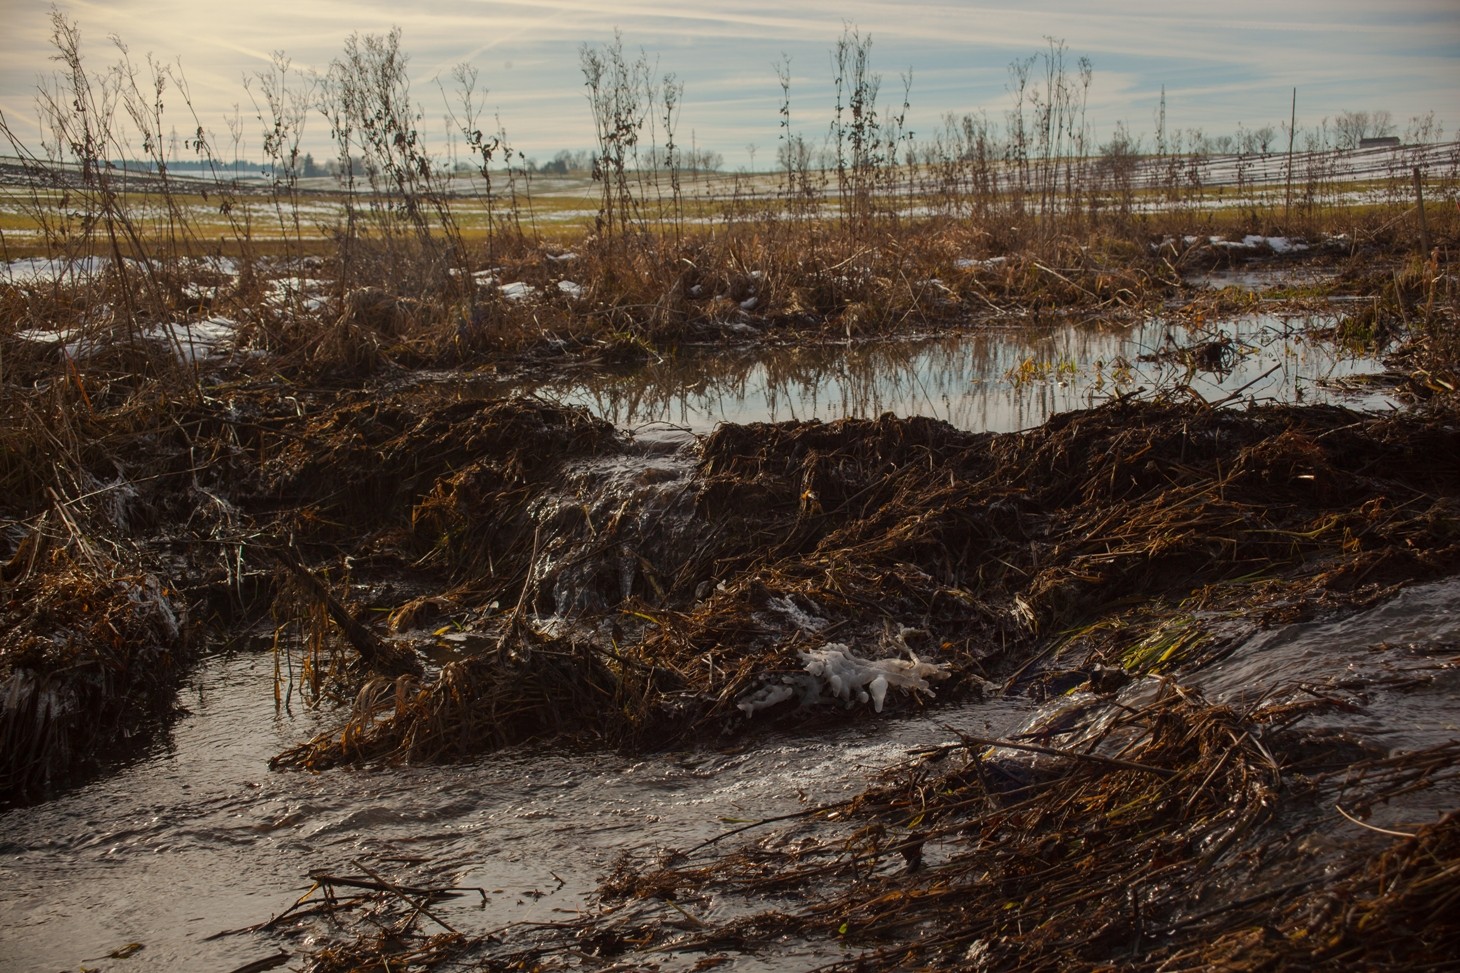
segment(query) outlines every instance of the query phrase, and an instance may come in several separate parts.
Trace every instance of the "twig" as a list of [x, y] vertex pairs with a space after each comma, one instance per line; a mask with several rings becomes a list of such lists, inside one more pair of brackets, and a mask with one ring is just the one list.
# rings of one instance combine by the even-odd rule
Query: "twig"
[[383, 675], [393, 677], [404, 675], [420, 677], [425, 672], [419, 661], [410, 653], [401, 651], [381, 640], [372, 631], [355, 619], [322, 581], [302, 564], [292, 551], [269, 545], [269, 553], [292, 573], [325, 607], [328, 613], [367, 665]]
[[1274, 365], [1264, 372], [1223, 398], [1207, 403], [1209, 407], [1220, 407], [1240, 397], [1247, 389], [1266, 378], [1283, 367], [1281, 363]]
[[1120, 759], [1033, 744], [1021, 743], [1005, 740], [966, 736], [964, 742], [972, 745], [1013, 749], [1053, 756], [1065, 757], [1076, 760], [1097, 763], [1126, 769], [1142, 771], [1168, 778], [1176, 776], [1177, 771]]
[[1382, 828], [1366, 823], [1356, 818], [1339, 805], [1335, 803], [1335, 809], [1347, 820], [1354, 824], [1377, 833], [1398, 837], [1409, 838], [1416, 838], [1417, 834]]

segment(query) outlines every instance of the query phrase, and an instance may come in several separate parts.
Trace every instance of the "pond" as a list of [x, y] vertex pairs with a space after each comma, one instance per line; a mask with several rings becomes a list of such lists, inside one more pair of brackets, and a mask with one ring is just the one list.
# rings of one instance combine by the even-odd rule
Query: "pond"
[[[1366, 380], [1385, 368], [1374, 356], [1345, 352], [1326, 339], [1337, 320], [1333, 315], [1288, 316], [1255, 314], [1193, 328], [1157, 317], [1132, 327], [1097, 327], [1068, 323], [1047, 327], [997, 327], [949, 336], [853, 345], [786, 345], [727, 350], [696, 349], [627, 370], [582, 372], [512, 383], [514, 390], [587, 408], [626, 430], [663, 423], [703, 435], [717, 424], [872, 417], [887, 413], [930, 416], [970, 431], [1010, 432], [1037, 426], [1056, 413], [1098, 405], [1118, 395], [1146, 396], [1183, 385], [1205, 401], [1341, 402], [1356, 408], [1375, 409], [1391, 404], [1382, 384], [1374, 388]], [[1220, 345], [1220, 354], [1200, 361], [1201, 351]]]

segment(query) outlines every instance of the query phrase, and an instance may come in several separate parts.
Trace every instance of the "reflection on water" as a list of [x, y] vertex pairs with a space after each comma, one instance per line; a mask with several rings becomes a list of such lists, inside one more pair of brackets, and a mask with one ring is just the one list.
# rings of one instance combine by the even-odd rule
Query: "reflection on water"
[[[884, 414], [933, 416], [970, 431], [1013, 431], [1037, 426], [1056, 413], [1098, 405], [1118, 394], [1149, 394], [1186, 384], [1206, 401], [1222, 400], [1241, 389], [1241, 400], [1327, 402], [1340, 395], [1329, 386], [1348, 377], [1383, 371], [1376, 359], [1348, 356], [1312, 334], [1335, 323], [1332, 317], [1285, 318], [1259, 314], [1207, 326], [1199, 332], [1159, 319], [1119, 331], [1071, 325], [1037, 329], [986, 329], [956, 336], [852, 346], [818, 345], [694, 351], [618, 374], [584, 373], [516, 385], [515, 390], [588, 408], [624, 429], [665, 422], [703, 434], [719, 423], [875, 417]], [[1227, 373], [1189, 372], [1178, 350], [1218, 340], [1231, 341], [1233, 367]], [[1379, 395], [1343, 398], [1360, 409], [1387, 405]]]

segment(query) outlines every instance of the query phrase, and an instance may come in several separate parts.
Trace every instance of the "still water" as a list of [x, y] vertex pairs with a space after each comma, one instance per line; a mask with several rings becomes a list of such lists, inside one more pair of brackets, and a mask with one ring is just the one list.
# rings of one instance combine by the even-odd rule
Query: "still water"
[[[1243, 402], [1342, 402], [1357, 408], [1383, 408], [1390, 400], [1364, 382], [1384, 368], [1373, 356], [1348, 354], [1320, 336], [1336, 322], [1327, 315], [1286, 317], [1260, 313], [1194, 328], [1158, 319], [1118, 328], [1061, 324], [1053, 327], [991, 328], [953, 336], [849, 346], [819, 345], [695, 351], [621, 372], [559, 376], [513, 387], [555, 401], [585, 406], [623, 429], [664, 423], [703, 434], [719, 423], [875, 417], [884, 413], [936, 417], [969, 431], [1009, 432], [1037, 426], [1056, 413], [1095, 406], [1119, 394], [1149, 395], [1182, 387], [1212, 403], [1237, 395]], [[1190, 368], [1182, 351], [1224, 341], [1221, 370]]]

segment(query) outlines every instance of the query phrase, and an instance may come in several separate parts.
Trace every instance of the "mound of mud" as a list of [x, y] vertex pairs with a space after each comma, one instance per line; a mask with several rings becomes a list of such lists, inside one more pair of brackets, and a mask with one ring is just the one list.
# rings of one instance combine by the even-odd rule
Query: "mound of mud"
[[[98, 442], [86, 476], [127, 497], [138, 516], [90, 521], [132, 551], [164, 587], [211, 613], [270, 610], [282, 652], [300, 643], [312, 693], [357, 701], [344, 733], [327, 734], [281, 757], [283, 763], [317, 768], [367, 758], [446, 760], [529, 740], [572, 738], [615, 746], [660, 746], [780, 724], [872, 717], [861, 696], [894, 661], [940, 677], [876, 692], [891, 710], [982, 693], [996, 683], [1059, 692], [1103, 669], [1165, 672], [1221, 651], [1225, 636], [1195, 615], [1264, 625], [1367, 602], [1396, 586], [1456, 571], [1460, 556], [1456, 516], [1460, 436], [1450, 422], [1421, 415], [1372, 416], [1331, 407], [1269, 407], [1236, 412], [1180, 404], [1123, 402], [1064, 416], [1026, 434], [971, 434], [927, 418], [726, 426], [696, 443], [637, 442], [584, 412], [530, 399], [480, 399], [427, 383], [370, 390], [310, 390], [275, 384], [222, 386], [153, 427], [132, 409], [126, 430]], [[454, 630], [463, 646], [446, 665], [422, 673], [417, 653]], [[18, 612], [37, 597], [10, 577], [6, 596]]]
[[175, 710], [175, 691], [192, 656], [181, 607], [157, 576], [88, 550], [83, 557], [64, 549], [47, 550], [33, 542], [22, 546], [0, 573], [0, 753], [0, 805], [40, 798], [90, 764], [98, 753], [127, 753], [144, 737], [146, 724], [159, 724]]
[[[1129, 651], [1168, 621], [1154, 606], [1199, 602], [1205, 611], [1263, 624], [1374, 598], [1393, 586], [1453, 572], [1460, 566], [1459, 439], [1454, 428], [1404, 416], [1372, 417], [1336, 408], [1264, 408], [1241, 413], [1169, 404], [1123, 403], [1065, 416], [1027, 434], [969, 434], [925, 418], [724, 427], [695, 446], [680, 472], [653, 480], [654, 505], [633, 489], [594, 494], [588, 481], [567, 474], [570, 486], [501, 475], [500, 459], [484, 456], [434, 484], [415, 507], [414, 534], [396, 536], [412, 553], [430, 545], [453, 581], [458, 607], [490, 595], [504, 610], [471, 615], [494, 649], [448, 665], [437, 678], [366, 695], [344, 735], [328, 735], [285, 756], [284, 762], [316, 767], [367, 757], [452, 758], [524, 740], [563, 735], [632, 746], [714, 736], [783, 719], [804, 722], [842, 713], [806, 685], [801, 651], [837, 644], [863, 659], [917, 658], [948, 673], [939, 696], [956, 698], [1019, 675], [1032, 660], [1080, 632], [1081, 672], [1106, 664], [1141, 672], [1169, 670], [1221, 645], [1208, 631], [1193, 632], [1156, 651]], [[800, 687], [767, 713], [736, 704], [776, 680]], [[593, 585], [592, 598], [564, 595], [565, 564], [577, 564], [576, 582]], [[511, 544], [479, 554], [503, 528], [502, 510], [512, 510]], [[594, 438], [596, 463], [612, 448], [627, 457], [635, 447]], [[889, 705], [914, 705], [914, 698], [892, 695]]]
[[[145, 734], [170, 705], [186, 647], [179, 603], [230, 612], [234, 629], [267, 617], [312, 701], [343, 701], [340, 727], [278, 755], [275, 767], [320, 769], [365, 761], [443, 761], [535, 741], [632, 748], [699, 747], [776, 728], [800, 731], [988, 694], [1044, 699], [1043, 716], [1015, 738], [934, 746], [852, 800], [809, 809], [772, 831], [621, 865], [592, 909], [543, 930], [538, 942], [428, 940], [442, 955], [490, 951], [508, 967], [645, 951], [702, 956], [707, 966], [775, 940], [834, 937], [850, 968], [948, 967], [1053, 969], [1354, 966], [1396, 970], [1445, 960], [1454, 946], [1441, 910], [1454, 900], [1454, 816], [1409, 830], [1362, 824], [1366, 810], [1421, 789], [1444, 797], [1460, 786], [1455, 744], [1394, 753], [1305, 718], [1362, 709], [1344, 689], [1303, 684], [1245, 705], [1205, 697], [1197, 682], [1266, 629], [1387, 604], [1398, 588], [1460, 573], [1460, 430], [1440, 412], [1376, 416], [1333, 407], [1261, 407], [1236, 412], [1180, 403], [1119, 401], [1018, 434], [971, 434], [925, 418], [724, 426], [702, 440], [637, 441], [581, 411], [534, 400], [480, 399], [429, 385], [331, 392], [272, 384], [220, 388], [154, 425], [141, 412], [84, 456], [77, 480], [106, 487], [43, 511], [15, 508], [2, 571], [5, 786], [19, 800], [60, 782], [108, 737]], [[1395, 668], [1385, 685], [1443, 687], [1446, 646], [1433, 645], [1424, 670]], [[362, 947], [357, 966], [396, 948], [426, 948], [410, 936]], [[1328, 835], [1336, 806], [1354, 816], [1357, 837]], [[686, 929], [666, 921], [665, 908], [706, 912]]]

